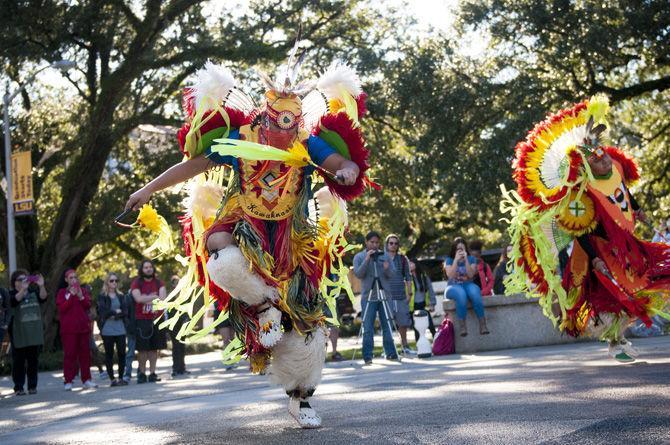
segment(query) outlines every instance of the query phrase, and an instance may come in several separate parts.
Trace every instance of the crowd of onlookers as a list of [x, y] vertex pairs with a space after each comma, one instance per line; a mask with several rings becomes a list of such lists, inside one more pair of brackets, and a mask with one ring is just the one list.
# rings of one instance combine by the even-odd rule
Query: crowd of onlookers
[[[417, 352], [410, 348], [407, 336], [408, 329], [413, 328], [413, 313], [417, 310], [427, 310], [429, 314], [435, 311], [436, 298], [431, 279], [421, 262], [400, 253], [400, 237], [394, 233], [385, 237], [382, 246], [382, 237], [377, 231], [367, 233], [365, 249], [354, 256], [353, 273], [361, 281], [361, 311], [363, 346], [363, 358], [366, 364], [371, 364], [373, 356], [373, 337], [375, 322], [378, 317], [383, 339], [384, 356], [389, 360], [398, 360], [398, 353], [393, 342], [392, 331], [397, 329], [401, 339], [402, 353], [411, 354]], [[497, 265], [493, 270], [482, 258], [482, 241], [474, 240], [469, 247], [464, 238], [455, 238], [442, 266], [442, 270], [447, 283], [444, 297], [455, 301], [459, 336], [468, 336], [465, 320], [469, 301], [479, 321], [479, 335], [489, 335], [482, 297], [504, 292], [503, 280], [508, 273], [507, 266], [511, 245], [504, 249]], [[428, 316], [429, 330], [434, 338], [436, 331], [432, 316]], [[419, 333], [414, 329], [415, 340], [419, 339]]]
[[[155, 266], [150, 260], [143, 260], [127, 292], [123, 291], [118, 274], [107, 273], [100, 293], [94, 301], [91, 287], [80, 282], [77, 272], [71, 268], [65, 272], [56, 295], [60, 339], [63, 351], [64, 390], [71, 390], [77, 375], [86, 389], [98, 387], [91, 374], [91, 366], [97, 366], [100, 377], [109, 378], [111, 386], [125, 386], [131, 381], [133, 360], [137, 357], [138, 365], [136, 380], [138, 384], [161, 381], [155, 370], [159, 351], [167, 348], [167, 334], [172, 338], [172, 377], [188, 375], [185, 364], [185, 345], [176, 338], [183, 324], [189, 321], [184, 314], [170, 330], [160, 328], [156, 320], [169, 315], [153, 307], [153, 301], [166, 299], [168, 293], [164, 282], [157, 277]], [[398, 360], [398, 354], [416, 354], [409, 344], [407, 332], [414, 327], [413, 313], [423, 310], [430, 314], [435, 310], [436, 299], [431, 278], [421, 262], [400, 253], [400, 237], [392, 233], [383, 239], [378, 232], [372, 231], [366, 235], [365, 249], [354, 256], [353, 273], [361, 282], [361, 329], [363, 358], [366, 364], [372, 363], [375, 322], [378, 318], [383, 340], [384, 357], [389, 360]], [[41, 307], [47, 300], [48, 296], [43, 277], [38, 273], [31, 274], [19, 268], [10, 275], [10, 289], [0, 289], [0, 342], [7, 334], [10, 340], [14, 389], [16, 395], [35, 394], [37, 390], [39, 356], [44, 340], [44, 327]], [[476, 239], [469, 244], [462, 238], [455, 238], [441, 268], [447, 283], [444, 297], [455, 302], [457, 335], [468, 336], [466, 320], [468, 301], [479, 322], [479, 335], [488, 335], [483, 297], [504, 293], [504, 279], [509, 273], [509, 258], [512, 246], [505, 246], [493, 271], [482, 258], [483, 243]], [[670, 243], [670, 217], [656, 232], [653, 241]], [[225, 344], [233, 338], [230, 321], [225, 320], [215, 328]], [[332, 360], [343, 359], [337, 350], [338, 328], [331, 325]], [[104, 360], [100, 356], [94, 336], [94, 324], [97, 324], [104, 351]], [[401, 348], [396, 350], [392, 330], [399, 332]], [[432, 316], [428, 316], [430, 333], [435, 337], [436, 331]], [[179, 277], [171, 277], [170, 286], [176, 287]], [[220, 313], [215, 309], [213, 317], [216, 321]], [[420, 334], [414, 329], [415, 340]], [[325, 315], [331, 319], [330, 310]]]
[[[55, 298], [58, 315], [59, 337], [63, 352], [63, 389], [70, 392], [78, 375], [84, 388], [97, 388], [91, 372], [91, 366], [97, 366], [100, 378], [108, 378], [111, 386], [125, 386], [131, 381], [133, 360], [137, 358], [138, 365], [136, 379], [138, 384], [161, 381], [155, 370], [159, 351], [167, 348], [167, 334], [172, 338], [172, 376], [176, 377], [188, 374], [185, 364], [185, 345], [176, 338], [182, 325], [188, 320], [181, 317], [172, 329], [161, 329], [155, 320], [168, 315], [163, 310], [154, 310], [153, 300], [164, 300], [167, 296], [166, 284], [157, 276], [153, 261], [145, 260], [140, 263], [137, 276], [131, 281], [128, 292], [123, 292], [118, 273], [109, 273], [105, 276], [100, 294], [94, 300], [91, 287], [80, 282], [77, 272], [71, 268], [65, 272]], [[2, 289], [2, 310], [0, 320], [0, 340], [7, 334], [10, 341], [12, 364], [12, 377], [15, 395], [35, 394], [37, 390], [39, 356], [44, 340], [43, 324], [41, 306], [48, 298], [43, 277], [39, 273], [31, 274], [19, 268], [10, 275], [10, 289]], [[104, 359], [101, 359], [94, 335], [96, 323], [104, 350]], [[175, 287], [179, 277], [173, 277], [170, 284]]]

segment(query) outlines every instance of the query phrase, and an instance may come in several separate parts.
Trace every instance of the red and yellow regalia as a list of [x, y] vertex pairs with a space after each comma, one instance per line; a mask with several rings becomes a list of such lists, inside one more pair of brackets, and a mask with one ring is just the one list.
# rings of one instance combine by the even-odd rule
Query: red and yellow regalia
[[[511, 263], [514, 271], [506, 281], [507, 290], [539, 297], [546, 315], [570, 335], [579, 336], [589, 330], [614, 344], [624, 342], [622, 332], [629, 320], [637, 318], [650, 325], [652, 316], [662, 314], [670, 296], [670, 249], [667, 245], [647, 242], [637, 238], [634, 233], [636, 220], [643, 215], [629, 189], [640, 178], [636, 162], [621, 149], [601, 143], [608, 105], [607, 98], [595, 97], [548, 116], [531, 131], [526, 139], [517, 145], [514, 176], [518, 186], [516, 192], [506, 192], [500, 209], [512, 215], [509, 231], [514, 247]], [[571, 244], [573, 249], [561, 278], [558, 261], [559, 252]]]
[[[347, 223], [346, 202], [361, 194], [370, 183], [366, 175], [368, 152], [360, 128], [360, 119], [365, 112], [365, 97], [355, 71], [341, 63], [335, 63], [315, 82], [296, 83], [298, 64], [291, 61], [276, 81], [261, 73], [267, 91], [260, 106], [238, 88], [228, 68], [209, 63], [197, 73], [196, 80], [185, 92], [184, 103], [188, 121], [177, 134], [185, 160], [205, 155], [214, 168], [191, 180], [182, 223], [185, 254], [179, 257], [187, 271], [166, 305], [178, 315], [166, 323], [174, 323], [180, 313], [187, 312], [192, 320], [182, 330], [182, 335], [203, 335], [212, 328], [198, 332], [196, 325], [212, 300], [223, 310], [216, 323], [229, 319], [236, 336], [224, 353], [227, 360], [234, 361], [244, 356], [250, 360], [252, 371], [267, 373], [272, 380], [282, 385], [291, 397], [290, 411], [303, 427], [317, 427], [321, 422], [306, 401], [319, 382], [325, 356], [325, 304], [335, 313], [335, 297], [343, 291], [351, 292], [342, 258], [350, 248], [344, 236]], [[355, 166], [359, 176], [349, 186], [322, 167], [333, 155], [342, 162]], [[208, 252], [207, 239], [222, 232], [228, 233], [234, 242], [224, 248]]]

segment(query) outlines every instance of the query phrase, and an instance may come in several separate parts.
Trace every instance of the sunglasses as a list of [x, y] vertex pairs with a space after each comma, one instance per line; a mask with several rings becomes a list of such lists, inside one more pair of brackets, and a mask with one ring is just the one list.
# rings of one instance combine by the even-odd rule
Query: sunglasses
[[390, 241], [386, 244], [391, 245], [396, 245], [400, 244], [398, 242]]
[[25, 276], [20, 276], [15, 279], [18, 281], [27, 281], [28, 278]]
[[111, 283], [115, 283], [119, 280], [115, 279], [109, 279], [108, 281]]

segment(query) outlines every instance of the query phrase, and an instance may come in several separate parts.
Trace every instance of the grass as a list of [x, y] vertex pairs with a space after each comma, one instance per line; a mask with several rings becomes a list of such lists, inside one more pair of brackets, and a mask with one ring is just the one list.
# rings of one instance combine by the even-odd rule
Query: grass
[[[362, 340], [361, 342], [361, 346], [357, 348], [353, 348], [338, 350], [339, 353], [343, 356], [344, 360], [351, 360], [355, 350], [356, 352], [355, 359], [362, 359]], [[383, 346], [375, 346], [373, 349], [373, 358], [380, 358], [383, 353]], [[332, 352], [329, 344], [329, 350], [326, 358], [326, 362], [334, 362], [331, 357], [332, 356]], [[415, 349], [415, 342], [409, 342], [409, 346], [411, 349]]]

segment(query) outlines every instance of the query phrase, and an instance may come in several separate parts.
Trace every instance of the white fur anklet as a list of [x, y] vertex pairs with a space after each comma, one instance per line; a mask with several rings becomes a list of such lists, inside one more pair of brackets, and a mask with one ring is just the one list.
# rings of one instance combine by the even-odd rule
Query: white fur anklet
[[273, 306], [269, 306], [268, 308], [258, 314], [258, 319], [260, 328], [258, 337], [261, 345], [266, 348], [271, 348], [276, 345], [283, 335], [281, 328], [281, 324], [282, 312], [277, 309]]
[[317, 428], [321, 427], [321, 419], [315, 411], [310, 405], [307, 398], [302, 398], [290, 397], [289, 402], [288, 410], [291, 415], [298, 423], [301, 427], [306, 429]]
[[247, 304], [252, 306], [262, 304], [267, 300], [276, 301], [278, 297], [277, 290], [273, 287], [267, 285], [262, 278], [257, 275], [250, 267], [249, 263], [243, 255], [239, 248], [232, 245], [211, 254], [207, 263], [207, 270], [210, 278], [216, 285], [230, 293], [232, 297]]

